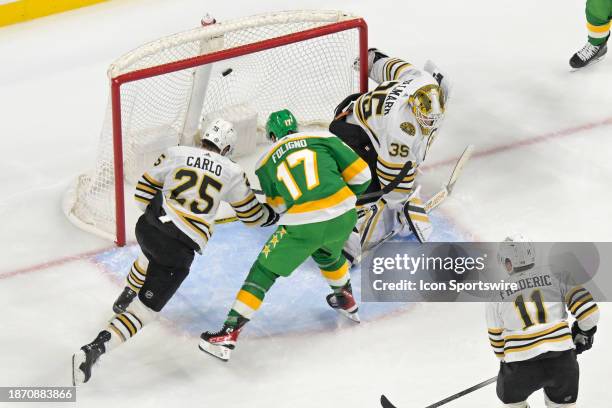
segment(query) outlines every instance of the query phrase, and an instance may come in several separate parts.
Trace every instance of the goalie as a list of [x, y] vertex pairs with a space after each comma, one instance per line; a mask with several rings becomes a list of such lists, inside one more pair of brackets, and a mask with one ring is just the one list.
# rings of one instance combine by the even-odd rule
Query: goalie
[[[368, 53], [368, 73], [370, 78], [378, 83], [378, 87], [368, 93], [349, 95], [336, 109], [336, 116], [328, 129], [351, 147], [368, 163], [372, 174], [372, 182], [364, 200], [356, 227], [345, 247], [345, 255], [355, 264], [360, 261], [362, 249], [370, 248], [396, 234], [405, 235], [414, 234], [420, 242], [428, 241], [432, 231], [432, 226], [419, 195], [419, 188], [415, 182], [418, 167], [425, 160], [428, 151], [435, 138], [444, 115], [449, 93], [448, 81], [431, 61], [427, 62], [423, 71], [398, 58], [390, 58], [378, 49], [370, 49]], [[359, 60], [355, 60], [355, 67], [359, 67]]]

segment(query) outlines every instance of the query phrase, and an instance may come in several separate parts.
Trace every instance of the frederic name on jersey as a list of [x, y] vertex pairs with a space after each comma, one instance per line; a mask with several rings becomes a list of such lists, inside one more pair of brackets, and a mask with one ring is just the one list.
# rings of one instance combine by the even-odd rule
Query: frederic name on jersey
[[186, 156], [186, 165], [192, 167], [196, 167], [208, 171], [217, 176], [220, 176], [222, 172], [222, 165], [214, 162], [214, 160], [198, 156]]
[[515, 290], [511, 288], [500, 292], [501, 298], [505, 299], [523, 290], [527, 289], [536, 288], [540, 288], [553, 286], [553, 282], [552, 277], [548, 274], [544, 274], [536, 276], [528, 276], [520, 279], [513, 283], [516, 283]]

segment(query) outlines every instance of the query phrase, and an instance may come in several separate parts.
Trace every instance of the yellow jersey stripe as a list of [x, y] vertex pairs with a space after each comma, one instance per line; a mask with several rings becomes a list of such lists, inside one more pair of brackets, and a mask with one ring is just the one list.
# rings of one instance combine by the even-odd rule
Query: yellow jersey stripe
[[143, 176], [144, 179], [151, 184], [161, 188], [163, 187], [163, 183], [157, 180], [147, 173], [144, 173]]
[[569, 304], [575, 294], [580, 291], [586, 291], [583, 286], [579, 286], [574, 288], [566, 295], [565, 301]]
[[354, 194], [347, 185], [342, 188], [335, 193], [328, 197], [300, 204], [293, 205], [287, 212], [293, 214], [298, 213], [302, 213], [325, 209], [328, 208], [333, 207], [339, 204], [352, 196], [354, 197]]
[[285, 202], [282, 196], [278, 196], [276, 197], [266, 197], [266, 202], [272, 206], [273, 207], [277, 208], [285, 204]]
[[242, 211], [235, 210], [236, 215], [241, 218], [246, 218], [250, 217], [258, 212], [262, 210], [262, 209], [261, 205], [256, 205], [252, 208], [244, 212]]
[[155, 189], [148, 186], [140, 182], [138, 182], [136, 188], [139, 189], [143, 190], [152, 194], [156, 194], [157, 192]]
[[559, 329], [564, 328], [570, 328], [566, 322], [561, 323], [556, 325], [552, 327], [542, 331], [528, 334], [520, 335], [514, 335], [506, 336], [505, 339], [506, 341], [511, 340], [517, 340], [534, 339], [551, 333]]
[[593, 301], [593, 297], [589, 294], [587, 297], [573, 304], [573, 305], [570, 309], [571, 313], [574, 314], [575, 314], [578, 309], [586, 304], [591, 301]]
[[135, 200], [140, 202], [146, 205], [150, 204], [151, 200], [148, 200], [142, 197], [138, 196], [135, 195], [134, 198]]
[[411, 64], [409, 63], [404, 63], [397, 68], [394, 74], [394, 80], [397, 80], [400, 76], [403, 71], [407, 68], [411, 66]]
[[348, 183], [360, 173], [368, 167], [367, 163], [363, 159], [359, 158], [356, 160], [343, 170], [341, 174], [344, 181]]
[[572, 340], [572, 334], [567, 334], [561, 337], [549, 339], [542, 339], [530, 345], [522, 347], [507, 349], [505, 351], [506, 354], [511, 353], [529, 350], [535, 348], [539, 346], [543, 343], [551, 343], [560, 342], [568, 340]]
[[388, 162], [383, 159], [380, 157], [378, 157], [377, 160], [386, 167], [390, 168], [391, 169], [402, 169], [405, 163], [394, 163]]
[[598, 307], [596, 304], [595, 307], [588, 311], [584, 313], [576, 319], [579, 321], [581, 321], [585, 319], [591, 315], [592, 314], [599, 311]]
[[230, 203], [231, 206], [236, 207], [240, 207], [246, 204], [250, 201], [255, 198], [254, 192], [253, 194], [252, 191], [247, 197], [242, 200], [236, 202]]
[[[390, 176], [377, 169], [376, 172], [378, 176], [388, 181], [394, 181], [395, 179], [395, 177]], [[404, 177], [402, 180], [402, 182], [409, 182], [413, 181], [416, 175], [417, 174], [415, 174]]]

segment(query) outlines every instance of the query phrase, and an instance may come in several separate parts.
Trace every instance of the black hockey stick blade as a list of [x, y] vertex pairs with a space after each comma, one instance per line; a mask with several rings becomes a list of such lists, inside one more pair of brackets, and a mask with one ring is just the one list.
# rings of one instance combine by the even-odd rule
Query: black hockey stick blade
[[[492, 383], [496, 382], [498, 376], [495, 376], [471, 387], [459, 392], [444, 399], [433, 404], [429, 405], [424, 408], [437, 408], [448, 403], [468, 394], [480, 389]], [[397, 408], [383, 395], [381, 395], [380, 401], [383, 408]]]
[[381, 395], [380, 400], [380, 402], [383, 408], [396, 408], [387, 398], [385, 395]]

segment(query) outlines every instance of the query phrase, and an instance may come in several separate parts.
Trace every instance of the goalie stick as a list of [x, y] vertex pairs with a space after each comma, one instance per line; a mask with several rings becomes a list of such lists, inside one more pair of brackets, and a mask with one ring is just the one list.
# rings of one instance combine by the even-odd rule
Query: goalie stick
[[[473, 154], [474, 145], [469, 144], [464, 150], [455, 165], [448, 181], [446, 184], [442, 186], [442, 189], [432, 196], [425, 204], [424, 208], [427, 213], [429, 213], [440, 205], [451, 193], [465, 165]], [[392, 231], [380, 240], [366, 248], [365, 251], [372, 251], [392, 237], [395, 233]]]
[[[439, 407], [459, 398], [482, 388], [492, 383], [496, 382], [498, 376], [495, 376], [471, 387], [459, 392], [433, 404], [429, 405], [424, 408], [435, 408]], [[385, 395], [381, 395], [380, 400], [381, 404], [383, 408], [397, 408], [389, 401]]]

